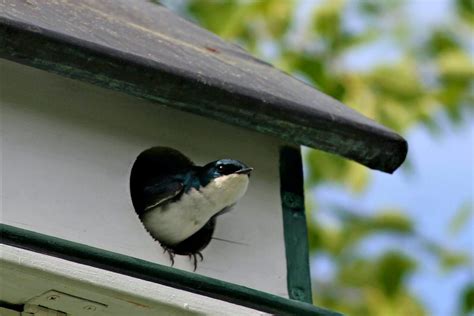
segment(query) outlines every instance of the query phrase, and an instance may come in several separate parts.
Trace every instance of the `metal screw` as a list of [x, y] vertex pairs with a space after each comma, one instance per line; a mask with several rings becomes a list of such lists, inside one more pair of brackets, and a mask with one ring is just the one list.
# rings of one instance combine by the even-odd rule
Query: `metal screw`
[[291, 293], [295, 299], [300, 300], [304, 299], [305, 298], [305, 294], [303, 290], [297, 287], [291, 289]]
[[51, 295], [47, 297], [47, 300], [52, 301], [58, 300], [60, 297], [59, 295]]
[[96, 307], [91, 305], [87, 305], [83, 307], [84, 310], [89, 311], [95, 311], [96, 309]]
[[297, 209], [293, 209], [290, 211], [292, 211], [291, 213], [293, 218], [298, 218], [304, 214], [300, 211], [302, 210]]
[[304, 204], [304, 203], [301, 197], [296, 194], [289, 192], [284, 192], [283, 200], [286, 207], [288, 207], [292, 209], [300, 209]]

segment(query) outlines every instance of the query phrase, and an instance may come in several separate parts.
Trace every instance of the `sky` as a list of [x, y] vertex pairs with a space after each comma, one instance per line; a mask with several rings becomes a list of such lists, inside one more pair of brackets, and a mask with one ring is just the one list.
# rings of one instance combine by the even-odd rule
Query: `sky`
[[[409, 217], [413, 218], [418, 232], [429, 239], [439, 242], [450, 249], [466, 250], [471, 252], [474, 248], [474, 217], [470, 217], [459, 234], [452, 236], [447, 231], [447, 225], [460, 207], [469, 203], [472, 209], [474, 190], [473, 157], [474, 139], [474, 115], [466, 113], [464, 124], [456, 127], [449, 123], [443, 115], [439, 115], [438, 122], [442, 130], [440, 134], [435, 136], [422, 126], [415, 127], [405, 136], [409, 144], [408, 159], [412, 165], [410, 173], [399, 170], [392, 175], [371, 170], [372, 182], [362, 195], [354, 195], [337, 186], [322, 186], [315, 189], [313, 197], [321, 208], [328, 208], [332, 205], [346, 205], [353, 209], [370, 211], [395, 207], [407, 211]], [[442, 272], [428, 254], [420, 254], [422, 265], [410, 283], [411, 290], [419, 296], [434, 316], [455, 315], [457, 304], [456, 300], [458, 291], [468, 280], [472, 280], [474, 276], [465, 273], [447, 274]], [[393, 248], [403, 249], [407, 245], [392, 245], [393, 240], [383, 240], [365, 245], [369, 253], [375, 254], [384, 249]], [[322, 262], [312, 264], [313, 270], [321, 271], [327, 263]]]

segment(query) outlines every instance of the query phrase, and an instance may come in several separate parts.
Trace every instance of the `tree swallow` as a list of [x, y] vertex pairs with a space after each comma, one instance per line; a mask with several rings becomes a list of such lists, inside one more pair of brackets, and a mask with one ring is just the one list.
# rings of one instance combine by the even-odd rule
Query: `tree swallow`
[[202, 260], [201, 251], [207, 246], [212, 238], [216, 221], [216, 217], [230, 210], [245, 193], [248, 187], [250, 174], [253, 169], [239, 161], [231, 159], [221, 159], [202, 166], [196, 166], [191, 163], [181, 167], [173, 172], [157, 175], [143, 181], [142, 186], [135, 195], [139, 200], [133, 204], [139, 206], [136, 210], [143, 224], [152, 237], [156, 239], [170, 255], [170, 259], [174, 264], [174, 254], [187, 255], [194, 259], [194, 271], [197, 266], [196, 255]]

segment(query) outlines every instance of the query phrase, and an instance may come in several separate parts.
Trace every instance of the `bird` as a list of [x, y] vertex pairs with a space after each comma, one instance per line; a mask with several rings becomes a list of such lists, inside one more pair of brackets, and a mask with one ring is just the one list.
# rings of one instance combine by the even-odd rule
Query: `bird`
[[194, 272], [197, 267], [197, 257], [203, 260], [201, 252], [210, 242], [213, 236], [217, 217], [228, 212], [244, 195], [248, 189], [250, 175], [253, 169], [240, 161], [233, 159], [219, 159], [201, 166], [194, 165], [188, 158], [181, 154], [171, 151], [172, 155], [165, 161], [151, 155], [146, 156], [140, 160], [150, 167], [153, 163], [161, 162], [150, 175], [146, 176], [146, 166], [142, 166], [140, 176], [136, 177], [138, 186], [133, 188], [135, 198], [134, 204], [138, 215], [145, 228], [154, 239], [158, 241], [168, 254], [173, 265], [175, 255], [187, 255], [194, 260]]

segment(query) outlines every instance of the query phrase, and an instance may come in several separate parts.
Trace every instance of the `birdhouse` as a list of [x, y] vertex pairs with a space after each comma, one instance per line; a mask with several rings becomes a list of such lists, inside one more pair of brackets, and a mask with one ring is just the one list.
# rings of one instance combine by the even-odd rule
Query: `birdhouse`
[[[346, 157], [374, 169], [391, 173], [404, 161], [408, 145], [399, 135], [361, 115], [321, 92], [257, 59], [239, 47], [227, 42], [149, 1], [103, 0], [63, 1], [10, 0], [0, 4], [1, 108], [2, 181], [0, 298], [2, 315], [54, 315], [260, 315], [268, 313], [282, 315], [331, 315], [336, 313], [312, 306], [300, 144]], [[241, 180], [199, 194], [222, 177]], [[174, 226], [177, 220], [190, 223], [196, 219], [196, 230]], [[163, 218], [168, 209], [183, 214], [167, 221]], [[202, 222], [196, 210], [211, 210]], [[198, 196], [185, 203], [177, 204], [192, 193]], [[159, 215], [145, 219], [150, 210]], [[165, 224], [154, 230], [154, 225], [162, 220]], [[191, 245], [180, 243], [193, 237]]]

